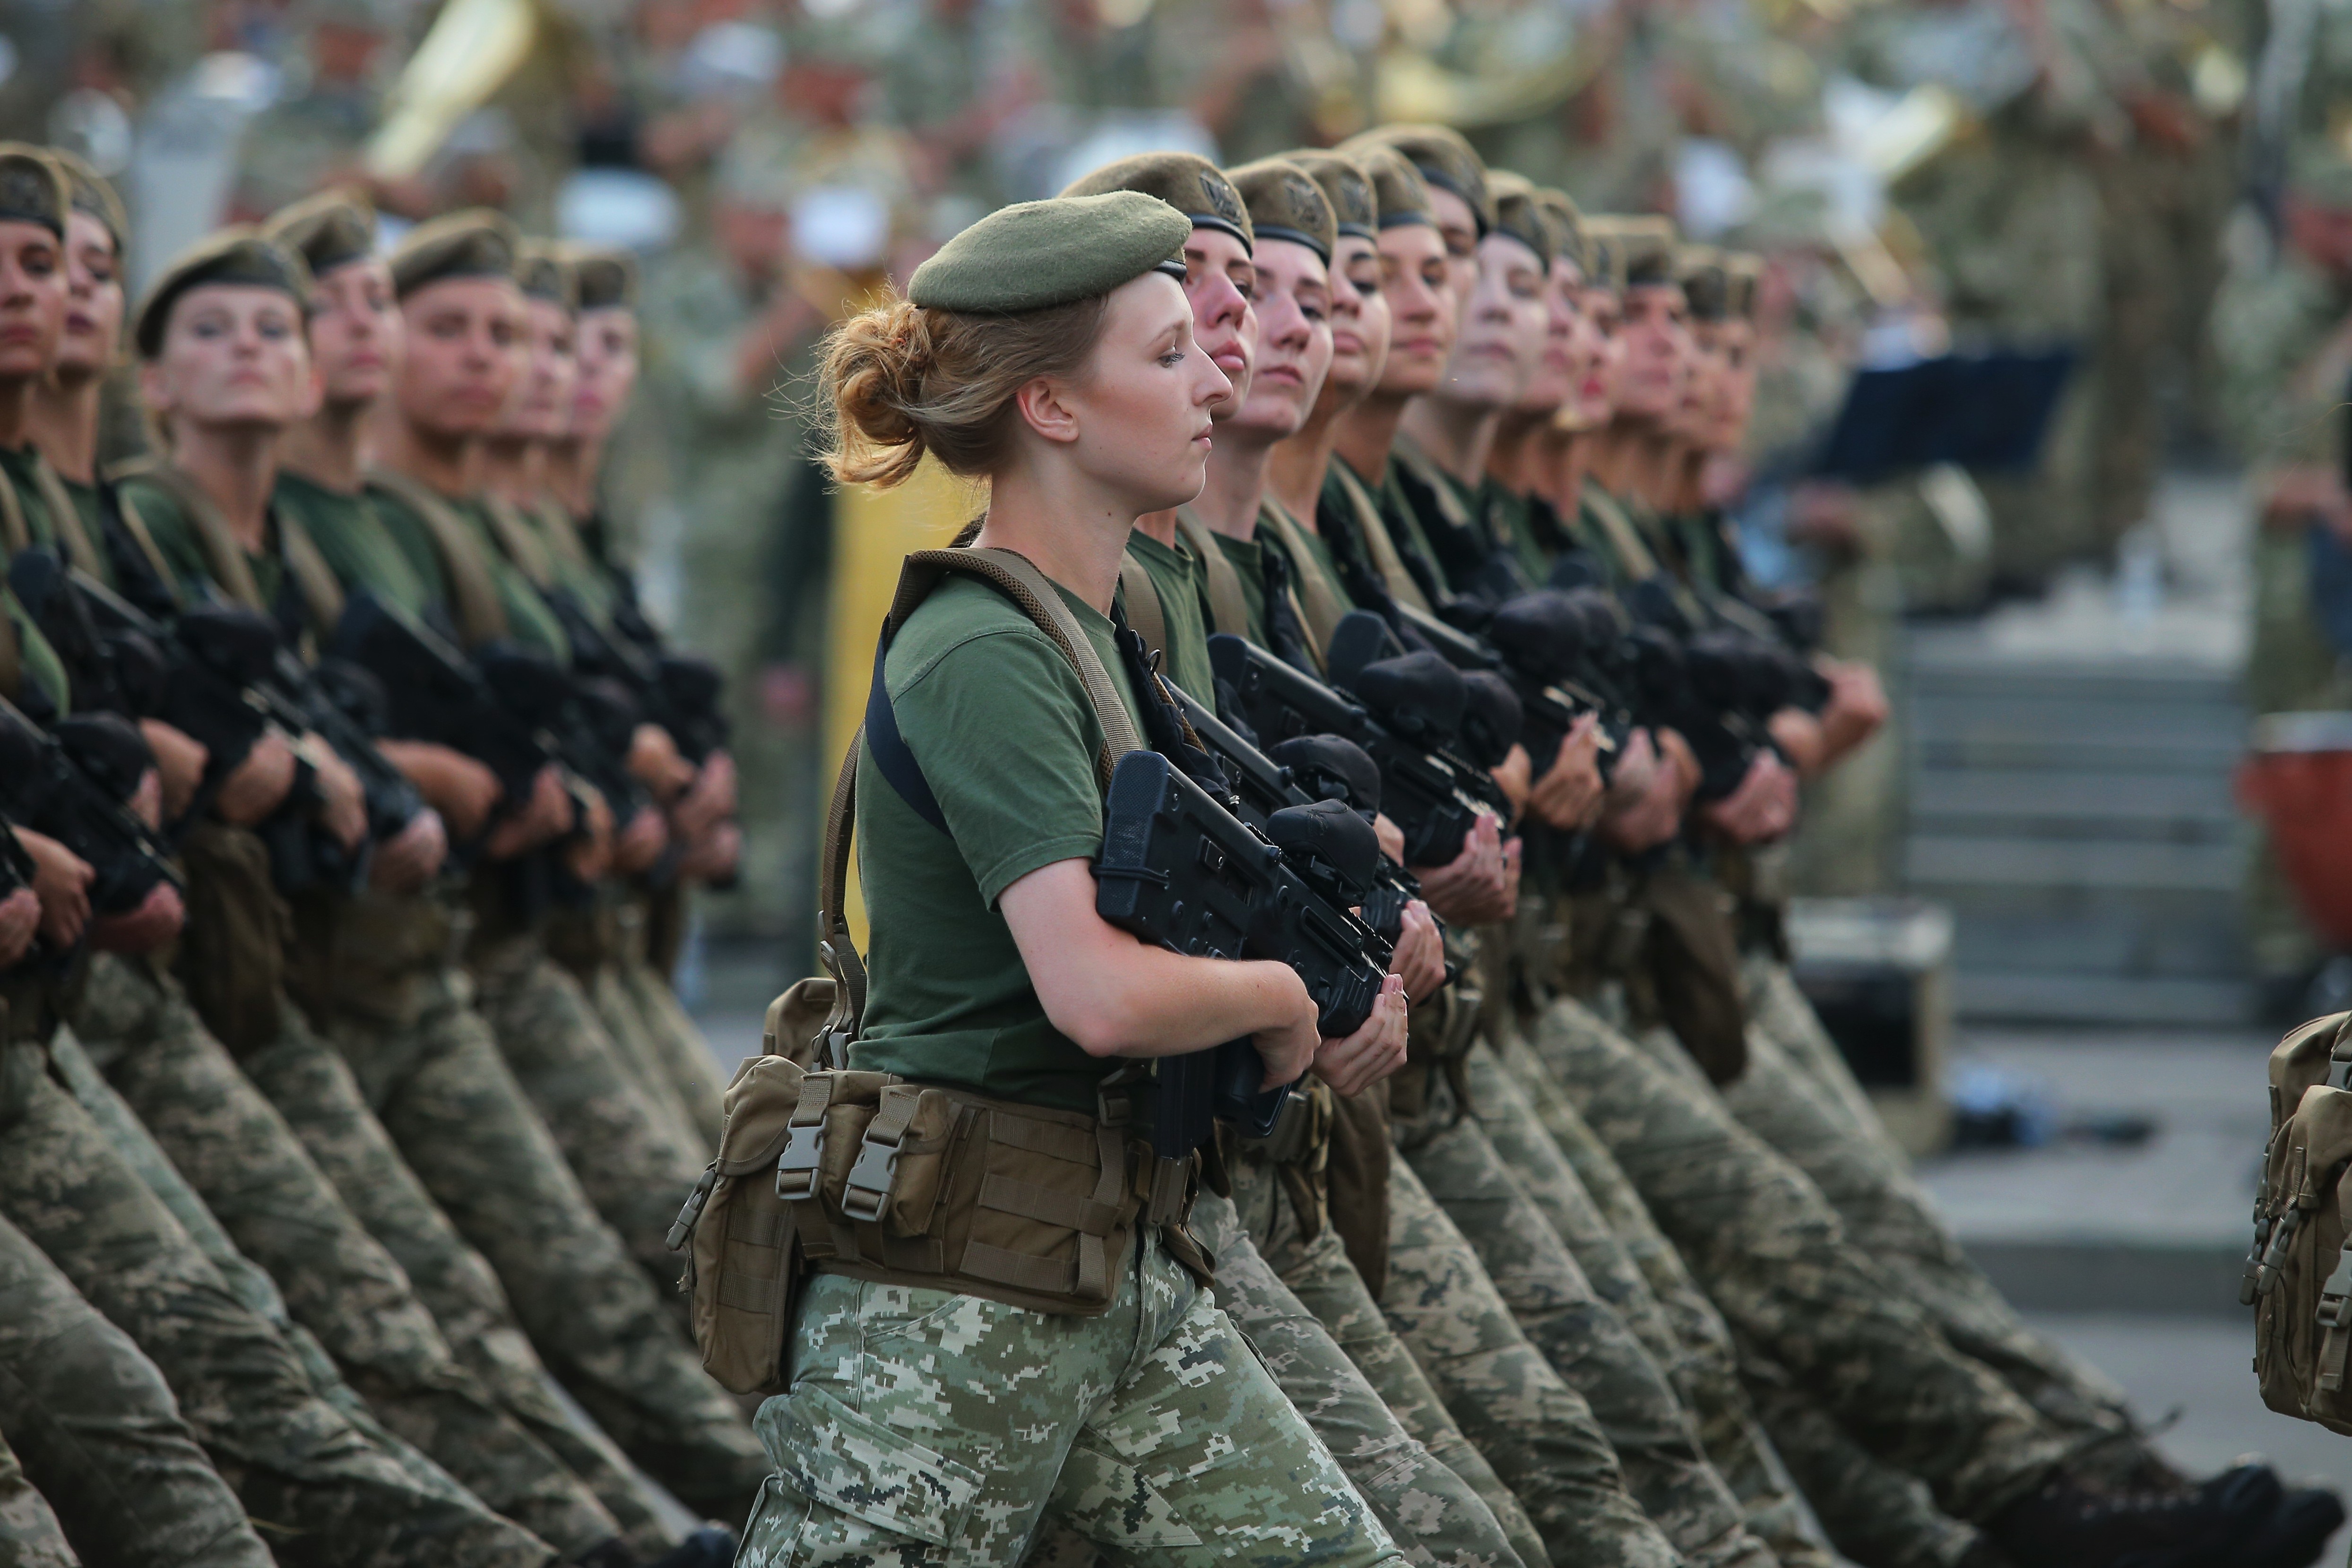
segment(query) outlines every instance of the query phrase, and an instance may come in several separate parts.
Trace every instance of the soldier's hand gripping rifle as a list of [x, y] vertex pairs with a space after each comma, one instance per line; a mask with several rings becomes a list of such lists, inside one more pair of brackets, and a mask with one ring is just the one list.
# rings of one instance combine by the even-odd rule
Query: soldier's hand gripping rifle
[[[1380, 853], [1369, 823], [1337, 802], [1286, 806], [1272, 813], [1263, 831], [1241, 821], [1220, 800], [1158, 752], [1138, 750], [1118, 761], [1106, 801], [1104, 846], [1096, 866], [1098, 913], [1113, 925], [1174, 952], [1224, 958], [1276, 960], [1297, 972], [1318, 1008], [1318, 1028], [1326, 1038], [1353, 1034], [1370, 1016], [1387, 972], [1390, 947], [1349, 911], [1362, 896]], [[1274, 1134], [1290, 1086], [1264, 1092], [1265, 1062], [1247, 1039], [1159, 1061], [1153, 1143], [1161, 1159], [1185, 1159], [1213, 1135], [1213, 1120], [1226, 1119], [1250, 1137]]]
[[145, 743], [127, 721], [112, 716], [66, 721], [76, 728], [74, 747], [35, 726], [16, 709], [0, 702], [0, 818], [55, 839], [92, 867], [96, 874], [89, 891], [93, 915], [122, 915], [137, 911], [159, 884], [181, 885], [168, 861], [168, 853], [128, 808], [127, 795], [148, 765]]

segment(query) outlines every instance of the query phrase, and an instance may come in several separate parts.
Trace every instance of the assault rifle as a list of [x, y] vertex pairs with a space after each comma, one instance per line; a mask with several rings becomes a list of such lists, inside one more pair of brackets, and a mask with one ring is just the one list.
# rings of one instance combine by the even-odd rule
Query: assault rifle
[[1482, 806], [1506, 817], [1508, 810], [1492, 779], [1443, 750], [1459, 726], [1465, 693], [1451, 667], [1432, 653], [1381, 661], [1359, 672], [1357, 695], [1346, 694], [1301, 673], [1239, 637], [1223, 632], [1208, 638], [1214, 674], [1232, 687], [1250, 725], [1266, 747], [1300, 735], [1332, 734], [1357, 745], [1371, 757], [1381, 772], [1384, 810], [1403, 832], [1407, 864], [1446, 864], [1457, 857]]
[[[1337, 802], [1286, 806], [1271, 814], [1263, 831], [1242, 821], [1215, 797], [1158, 752], [1138, 750], [1118, 761], [1105, 804], [1105, 844], [1096, 866], [1098, 913], [1111, 924], [1174, 952], [1215, 957], [1276, 960], [1297, 972], [1318, 1009], [1318, 1029], [1328, 1037], [1350, 1035], [1369, 1019], [1385, 977], [1390, 947], [1349, 911], [1361, 898], [1380, 854], [1369, 823]], [[1217, 1117], [1233, 1122], [1247, 1136], [1273, 1134], [1289, 1090], [1261, 1091], [1265, 1066], [1251, 1040], [1238, 1040], [1209, 1051], [1160, 1060], [1154, 1139], [1160, 1159], [1180, 1158], [1209, 1141]]]
[[599, 624], [571, 591], [558, 589], [545, 596], [564, 629], [572, 653], [573, 670], [581, 675], [609, 681], [625, 693], [646, 719], [667, 731], [685, 758], [698, 766], [728, 740], [728, 723], [719, 703], [723, 680], [709, 660], [668, 653], [641, 639], [653, 633], [640, 614], [624, 615], [616, 605], [612, 630]]
[[[164, 849], [127, 807], [127, 792], [104, 785], [58, 737], [41, 730], [17, 710], [0, 702], [0, 818], [52, 837], [92, 866], [96, 875], [89, 890], [92, 912], [102, 916], [135, 911], [159, 884], [180, 885]], [[77, 720], [76, 749], [116, 786], [130, 773], [133, 788], [145, 765], [145, 744], [125, 720], [111, 718], [104, 721]]]
[[1622, 631], [1612, 602], [1591, 589], [1569, 592], [1548, 589], [1521, 595], [1499, 607], [1486, 631], [1528, 716], [1522, 736], [1538, 778], [1549, 771], [1570, 727], [1586, 713], [1599, 713], [1603, 739], [1599, 759], [1605, 780], [1615, 752], [1632, 728], [1632, 719], [1604, 671]]
[[[1275, 748], [1286, 753], [1302, 747], [1346, 747], [1360, 763], [1360, 769], [1325, 766], [1302, 777], [1302, 767], [1323, 759], [1320, 755], [1294, 763], [1287, 755], [1278, 759], [1259, 749], [1219, 718], [1213, 710], [1170, 683], [1165, 685], [1204, 747], [1223, 767], [1234, 790], [1234, 815], [1264, 832], [1273, 814], [1288, 808], [1337, 799], [1367, 816], [1381, 809], [1378, 768], [1361, 749], [1337, 737], [1296, 737]], [[1421, 896], [1419, 883], [1403, 865], [1377, 856], [1370, 887], [1360, 904], [1362, 923], [1392, 946], [1401, 936], [1404, 904]]]
[[446, 745], [489, 767], [501, 786], [501, 810], [519, 810], [528, 802], [536, 777], [552, 758], [546, 739], [506, 711], [467, 656], [421, 622], [363, 591], [352, 596], [330, 643], [331, 653], [373, 675], [386, 697], [386, 734]]

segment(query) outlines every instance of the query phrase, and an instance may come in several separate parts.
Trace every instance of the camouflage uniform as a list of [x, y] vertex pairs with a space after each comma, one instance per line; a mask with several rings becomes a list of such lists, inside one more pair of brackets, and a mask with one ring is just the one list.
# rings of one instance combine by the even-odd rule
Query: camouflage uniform
[[4, 1436], [0, 1436], [0, 1555], [14, 1568], [78, 1568], [78, 1562], [47, 1503], [28, 1481]]
[[1205, 1192], [1197, 1199], [1190, 1225], [1216, 1260], [1215, 1300], [1257, 1352], [1286, 1397], [1297, 1407], [1412, 1563], [1503, 1564], [1521, 1562], [1489, 1509], [1465, 1482], [1407, 1431], [1320, 1322], [1282, 1281], [1244, 1229], [1234, 1202]]
[[[95, 963], [79, 1029], [115, 1087], [244, 1254], [269, 1271], [294, 1318], [313, 1333], [375, 1412], [401, 1437], [430, 1455], [497, 1510], [572, 1557], [616, 1536], [615, 1521], [544, 1446], [478, 1394], [399, 1265], [351, 1213], [277, 1110], [205, 1030], [176, 984], [135, 962], [103, 955]], [[310, 1032], [289, 1007], [289, 1030]]]
[[685, 1111], [689, 1127], [715, 1152], [723, 1123], [722, 1099], [729, 1075], [720, 1069], [709, 1041], [681, 1004], [671, 983], [646, 956], [646, 909], [638, 904], [624, 904], [622, 954], [616, 967], [620, 984], [646, 1030], [646, 1040]]
[[[51, 1499], [92, 1561], [136, 1568], [267, 1568], [271, 1560], [235, 1498], [195, 1443], [162, 1375], [124, 1333], [101, 1316], [14, 1226], [0, 1218], [0, 1561], [39, 1568], [76, 1562], [43, 1498]], [[12, 1442], [29, 1462], [33, 1482], [6, 1448]]]
[[[1442, 1465], [1464, 1480], [1497, 1521], [1511, 1551], [1529, 1568], [1538, 1568], [1549, 1559], [1522, 1505], [1447, 1412], [1435, 1388], [1387, 1320], [1328, 1215], [1316, 1215], [1312, 1230], [1279, 1166], [1246, 1153], [1228, 1162], [1234, 1176], [1234, 1204], [1250, 1242], [1277, 1274], [1283, 1287], [1305, 1307], [1374, 1390], [1397, 1423]], [[1224, 1253], [1220, 1252], [1220, 1291], [1223, 1289]], [[1431, 1486], [1433, 1504], [1441, 1489]]]
[[1958, 1354], [1898, 1285], [1846, 1242], [1838, 1217], [1806, 1176], [1743, 1127], [1705, 1087], [1664, 1067], [1580, 1002], [1562, 998], [1543, 1011], [1528, 1035], [1535, 1053], [1604, 1143], [1731, 1327], [1782, 1365], [1855, 1437], [1862, 1449], [1927, 1480], [1942, 1508], [1960, 1519], [1985, 1520], [2039, 1484], [2075, 1448], [1984, 1368]]
[[806, 1282], [794, 1333], [793, 1389], [763, 1404], [756, 1423], [778, 1466], [755, 1510], [737, 1562], [747, 1568], [923, 1560], [954, 1563], [1017, 1562], [1046, 1513], [1123, 1563], [1199, 1563], [1401, 1564], [1404, 1561], [1328, 1453], [1293, 1419], [1282, 1394], [1213, 1298], [1153, 1242], [1139, 1242], [1106, 1314], [1087, 1318], [1027, 1312], [979, 1297], [819, 1275]]
[[22, 1040], [6, 1048], [7, 1105], [0, 1105], [0, 1209], [91, 1303], [127, 1331], [163, 1374], [186, 1420], [251, 1517], [268, 1525], [278, 1562], [289, 1565], [494, 1564], [534, 1568], [553, 1557], [544, 1542], [488, 1512], [442, 1477], [437, 1488], [419, 1479], [402, 1455], [373, 1441], [316, 1391], [288, 1340], [244, 1305], [83, 1109], [47, 1073], [45, 1051]]
[[1528, 1337], [1588, 1406], [1623, 1469], [1626, 1488], [1685, 1561], [1694, 1564], [1769, 1563], [1772, 1553], [1747, 1530], [1737, 1500], [1700, 1451], [1696, 1434], [1665, 1376], [1616, 1310], [1601, 1298], [1522, 1183], [1526, 1169], [1508, 1166], [1486, 1132], [1490, 1120], [1509, 1121], [1526, 1107], [1512, 1096], [1466, 1114], [1443, 1074], [1433, 1072], [1424, 1113], [1398, 1127], [1398, 1141], [1416, 1175], [1476, 1250], [1479, 1261]]

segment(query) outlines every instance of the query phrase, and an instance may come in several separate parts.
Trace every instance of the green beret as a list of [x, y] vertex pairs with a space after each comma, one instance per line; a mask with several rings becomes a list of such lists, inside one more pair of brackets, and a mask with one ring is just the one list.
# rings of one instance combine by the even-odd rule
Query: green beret
[[1371, 182], [1362, 166], [1353, 158], [1323, 150], [1307, 148], [1280, 155], [1284, 160], [1297, 165], [1317, 183], [1332, 209], [1337, 235], [1376, 240], [1380, 219], [1379, 201]]
[[1583, 215], [1565, 192], [1548, 187], [1536, 190], [1535, 200], [1548, 220], [1553, 235], [1557, 255], [1570, 261], [1590, 278], [1592, 273], [1591, 247], [1585, 234]]
[[298, 254], [250, 226], [237, 225], [214, 233], [170, 263], [152, 284], [133, 319], [133, 341], [142, 359], [153, 360], [160, 353], [172, 308], [188, 290], [205, 285], [227, 285], [272, 288], [285, 293], [307, 309], [310, 286], [310, 273]]
[[1374, 143], [1352, 149], [1349, 154], [1364, 171], [1372, 184], [1378, 209], [1378, 225], [1383, 229], [1410, 225], [1434, 225], [1428, 184], [1417, 169], [1394, 149]]
[[1284, 159], [1268, 157], [1229, 172], [1229, 177], [1244, 204], [1255, 240], [1286, 240], [1314, 251], [1328, 266], [1336, 238], [1336, 215], [1320, 185], [1301, 166]]
[[1495, 226], [1496, 214], [1483, 161], [1459, 131], [1436, 124], [1382, 125], [1341, 143], [1341, 152], [1354, 153], [1366, 144], [1389, 146], [1400, 153], [1418, 170], [1429, 185], [1454, 193], [1470, 207], [1481, 238]]
[[129, 232], [128, 214], [115, 189], [83, 159], [67, 150], [52, 148], [46, 151], [67, 177], [70, 208], [98, 220], [108, 231], [118, 261], [127, 253]]
[[1226, 177], [1210, 161], [1187, 152], [1163, 152], [1131, 156], [1105, 165], [1073, 182], [1059, 193], [1064, 197], [1089, 196], [1117, 191], [1136, 192], [1157, 198], [1189, 218], [1193, 225], [1221, 229], [1237, 237], [1247, 250], [1254, 243], [1250, 218], [1242, 200]]
[[1557, 239], [1536, 199], [1536, 189], [1529, 179], [1508, 171], [1496, 171], [1489, 174], [1489, 189], [1495, 200], [1496, 217], [1491, 232], [1514, 238], [1532, 251], [1547, 272], [1558, 246]]
[[71, 198], [66, 175], [54, 159], [44, 150], [21, 142], [0, 141], [0, 221], [29, 223], [47, 227], [62, 241]]
[[1101, 193], [1020, 204], [999, 209], [961, 231], [917, 269], [908, 284], [908, 298], [919, 307], [967, 314], [1007, 314], [1043, 309], [1105, 295], [1147, 272], [1162, 269], [1181, 279], [1183, 243], [1194, 225], [1168, 203], [1138, 192], [1114, 189]]
[[637, 302], [639, 274], [636, 261], [630, 253], [617, 248], [576, 245], [567, 247], [578, 290], [578, 308], [583, 312], [614, 308], [634, 310]]
[[525, 241], [520, 248], [516, 267], [517, 281], [526, 298], [557, 305], [568, 313], [576, 313], [578, 307], [577, 281], [571, 264], [556, 242], [533, 239]]
[[515, 278], [520, 240], [514, 225], [503, 215], [486, 209], [472, 209], [436, 218], [415, 227], [404, 236], [389, 259], [396, 296], [404, 298], [424, 287], [445, 280], [475, 277]]
[[1724, 257], [1727, 297], [1727, 312], [1729, 318], [1751, 321], [1755, 319], [1764, 257], [1750, 252], [1726, 252]]
[[1728, 312], [1728, 281], [1721, 252], [1709, 246], [1685, 245], [1675, 247], [1672, 279], [1682, 284], [1693, 319], [1705, 321], [1722, 321]]
[[1674, 285], [1677, 280], [1675, 267], [1678, 238], [1672, 221], [1661, 215], [1612, 215], [1588, 218], [1587, 232], [1597, 246], [1606, 246], [1612, 285], [1619, 289]]
[[355, 261], [366, 259], [375, 255], [376, 216], [366, 198], [349, 189], [329, 189], [280, 209], [261, 224], [262, 234], [301, 255], [314, 278]]

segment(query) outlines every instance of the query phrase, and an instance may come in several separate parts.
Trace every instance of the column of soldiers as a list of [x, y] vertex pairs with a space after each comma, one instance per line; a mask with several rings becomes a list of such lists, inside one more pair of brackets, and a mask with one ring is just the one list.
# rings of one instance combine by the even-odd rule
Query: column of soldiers
[[[331, 193], [207, 240], [125, 309], [121, 205], [90, 172], [32, 147], [0, 147], [0, 1563], [674, 1563], [738, 1562], [982, 1560], [983, 1538], [800, 1539], [818, 1503], [889, 1535], [904, 1480], [859, 1463], [810, 1465], [706, 1375], [676, 1311], [672, 1217], [720, 1141], [721, 1084], [664, 979], [683, 885], [726, 875], [735, 852], [731, 774], [708, 671], [667, 650], [612, 555], [593, 479], [635, 371], [634, 275], [625, 257], [526, 241], [492, 214], [436, 219], [381, 255], [366, 206]], [[1297, 789], [1367, 811], [1419, 891], [1395, 915], [1395, 967], [1413, 1005], [1405, 1070], [1353, 1096], [1311, 1087], [1307, 1126], [1277, 1145], [1230, 1137], [1191, 1223], [1215, 1256], [1216, 1294], [1406, 1561], [1441, 1564], [1826, 1564], [1828, 1551], [1874, 1564], [2306, 1563], [2343, 1513], [2250, 1465], [2195, 1481], [2160, 1459], [2113, 1387], [2020, 1322], [1934, 1215], [1788, 974], [1776, 869], [1800, 779], [1834, 767], [1885, 716], [1869, 672], [1810, 656], [1804, 608], [1755, 593], [1697, 482], [1706, 455], [1738, 444], [1749, 413], [1756, 266], [1489, 170], [1450, 131], [1398, 128], [1225, 172], [1174, 153], [1108, 165], [1072, 193], [1143, 192], [1182, 212], [1194, 340], [1231, 382], [1201, 497], [1137, 525], [1121, 577], [1123, 615], [1239, 758], [1265, 744]], [[1440, 845], [1347, 743], [1275, 730], [1233, 680], [1252, 657], [1360, 689], [1366, 627], [1395, 641], [1387, 667], [1487, 807]], [[1033, 1562], [1160, 1560], [1184, 1524], [1097, 1498], [1020, 1535]], [[152, 455], [99, 467], [103, 383], [131, 361]], [[677, 1539], [639, 1472], [717, 1524]]]
[[[2111, 1383], [2025, 1326], [1937, 1218], [1788, 971], [1779, 863], [1801, 779], [1835, 767], [1883, 722], [1885, 701], [1869, 670], [1812, 655], [1807, 607], [1756, 592], [1700, 483], [1706, 456], [1738, 445], [1751, 410], [1757, 260], [1682, 244], [1664, 219], [1598, 217], [1480, 161], [1451, 131], [1402, 127], [1224, 172], [1189, 153], [1128, 158], [1077, 180], [1064, 195], [1151, 194], [1192, 220], [1182, 260], [1197, 347], [1228, 377], [1203, 488], [1191, 505], [1139, 518], [1119, 571], [1115, 620], [1135, 632], [1201, 746], [1266, 800], [1339, 800], [1366, 814], [1418, 892], [1391, 927], [1412, 1027], [1403, 1071], [1361, 1093], [1310, 1085], [1305, 1129], [1268, 1141], [1225, 1134], [1188, 1224], [1215, 1258], [1215, 1293], [1406, 1560], [1446, 1563], [1826, 1563], [1799, 1497], [1841, 1555], [1860, 1564], [2307, 1563], [2344, 1517], [2340, 1501], [2246, 1464], [2197, 1481], [2165, 1462]], [[1222, 1516], [1185, 1514], [1141, 1469], [1108, 1500], [1104, 1481], [945, 1521], [924, 1500], [971, 1484], [923, 1442], [968, 1454], [961, 1432], [889, 1448], [838, 1413], [835, 1316], [796, 1340], [821, 1364], [761, 1423], [776, 1467], [738, 1561], [762, 1564], [1024, 1550], [1031, 1563], [1176, 1560]], [[1405, 776], [1305, 717], [1347, 711], [1348, 690], [1387, 737], [1492, 804], [1444, 841], [1392, 787]], [[908, 1409], [971, 1409], [961, 1383], [927, 1388], [919, 1333], [886, 1359]], [[931, 1275], [865, 1257], [852, 1277], [919, 1288]], [[807, 1196], [845, 1233], [839, 1194], [821, 1183]]]

